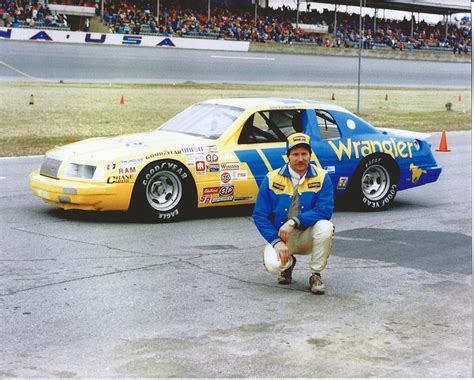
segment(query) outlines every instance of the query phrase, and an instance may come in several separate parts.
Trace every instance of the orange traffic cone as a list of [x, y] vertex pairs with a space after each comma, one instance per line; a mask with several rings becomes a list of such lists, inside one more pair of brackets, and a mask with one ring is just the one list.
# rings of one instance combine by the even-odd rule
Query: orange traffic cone
[[123, 94], [120, 99], [120, 103], [121, 105], [125, 104], [125, 100]]
[[34, 105], [34, 97], [32, 93], [30, 96], [29, 105]]
[[448, 149], [446, 133], [445, 130], [442, 130], [442, 133], [439, 148], [435, 150], [439, 152], [450, 152], [450, 150]]

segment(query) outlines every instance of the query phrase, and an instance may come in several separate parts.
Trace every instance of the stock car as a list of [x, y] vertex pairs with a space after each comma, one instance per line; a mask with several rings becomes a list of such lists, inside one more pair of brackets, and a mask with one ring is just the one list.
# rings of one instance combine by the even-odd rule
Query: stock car
[[267, 172], [280, 167], [286, 162], [285, 140], [293, 132], [304, 132], [310, 136], [313, 153], [311, 158], [313, 163], [327, 171], [333, 183], [336, 198], [343, 198], [358, 209], [373, 210], [384, 210], [393, 204], [397, 192], [437, 181], [441, 171], [432, 154], [430, 145], [426, 140], [427, 135], [393, 129], [378, 129], [347, 110], [332, 103], [276, 98], [233, 98], [209, 100], [194, 104], [151, 132], [113, 137], [93, 138], [52, 149], [46, 153], [40, 169], [32, 172], [30, 178], [33, 193], [47, 202], [65, 209], [108, 211], [113, 210], [134, 211], [140, 218], [161, 221], [174, 221], [184, 216], [195, 208], [250, 204], [255, 202], [259, 186]]

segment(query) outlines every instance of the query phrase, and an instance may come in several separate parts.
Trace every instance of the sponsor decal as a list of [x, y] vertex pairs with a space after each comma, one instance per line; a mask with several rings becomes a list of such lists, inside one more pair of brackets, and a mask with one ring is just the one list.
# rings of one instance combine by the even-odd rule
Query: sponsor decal
[[108, 162], [110, 163], [106, 164], [106, 171], [107, 173], [115, 171], [117, 166], [116, 162]]
[[252, 200], [253, 198], [253, 196], [241, 196], [239, 197], [234, 197], [234, 201], [241, 201]]
[[186, 147], [181, 149], [182, 153], [186, 153], [184, 154], [191, 153], [199, 153], [204, 152], [204, 151], [203, 147]]
[[329, 173], [334, 173], [336, 172], [335, 167], [336, 166], [327, 166], [323, 168], [325, 169], [323, 170], [325, 170]]
[[221, 174], [221, 182], [224, 184], [228, 184], [231, 180], [232, 178], [230, 173], [228, 172], [224, 172], [222, 173]]
[[200, 153], [193, 153], [189, 154], [185, 154], [187, 160], [188, 166], [194, 166], [196, 161], [202, 161], [205, 159], [204, 154]]
[[202, 195], [201, 197], [200, 195], [199, 203], [204, 204], [210, 204], [212, 199], [210, 195]]
[[215, 153], [207, 153], [205, 157], [206, 161], [210, 163], [214, 163], [218, 161], [219, 159], [218, 155]]
[[210, 163], [206, 165], [206, 168], [207, 172], [218, 172], [220, 171], [220, 167], [218, 163]]
[[219, 195], [222, 196], [229, 196], [234, 194], [234, 186], [221, 186], [219, 190]]
[[[412, 184], [416, 184], [420, 179], [422, 175], [422, 174], [426, 174], [428, 172], [425, 170], [423, 170], [412, 163], [411, 163], [409, 168], [410, 168], [411, 173], [412, 171], [411, 182]], [[410, 177], [406, 180], [410, 181]]]
[[321, 188], [321, 183], [320, 181], [316, 181], [314, 182], [309, 182], [308, 184], [308, 188]]
[[210, 146], [204, 146], [204, 151], [209, 152], [217, 152], [217, 147], [216, 145], [212, 145]]
[[164, 169], [173, 171], [175, 173], [179, 175], [182, 179], [187, 179], [188, 175], [183, 169], [176, 164], [172, 162], [165, 162], [167, 161], [159, 163], [158, 164], [148, 170], [148, 172], [145, 176], [144, 180], [142, 182], [143, 185], [146, 186], [149, 180], [156, 172]]
[[143, 162], [143, 158], [136, 158], [132, 159], [120, 160], [120, 166], [123, 167], [131, 167], [141, 165]]
[[248, 172], [244, 170], [240, 170], [238, 171], [232, 171], [231, 173], [233, 181], [234, 180], [247, 180], [248, 178]]
[[221, 162], [221, 170], [232, 171], [236, 170], [240, 170], [240, 162]]
[[107, 182], [108, 184], [119, 183], [128, 183], [133, 177], [133, 175], [119, 175], [117, 176], [111, 176], [107, 178]]
[[203, 195], [218, 194], [220, 189], [220, 187], [218, 186], [213, 187], [203, 188]]
[[338, 181], [337, 188], [339, 190], [343, 190], [347, 188], [348, 181], [348, 177], [340, 177]]
[[182, 153], [181, 150], [177, 149], [178, 150], [168, 150], [162, 151], [145, 156], [145, 159], [148, 160], [155, 158], [160, 158], [164, 156], [171, 155], [181, 154]]
[[222, 196], [224, 197], [220, 197], [212, 198], [211, 204], [212, 203], [216, 203], [232, 201], [234, 197], [232, 196]]
[[377, 152], [388, 154], [394, 158], [412, 158], [412, 152], [413, 142], [396, 141], [392, 137], [388, 140], [378, 141], [373, 140], [353, 141], [349, 137], [345, 143], [340, 140], [336, 142], [328, 141], [328, 143], [335, 153], [338, 159], [342, 160], [344, 156], [349, 159], [356, 158], [362, 158]]
[[137, 172], [137, 168], [135, 167], [127, 167], [123, 168], [119, 168], [118, 170], [118, 173], [122, 175], [127, 174], [135, 174]]
[[206, 170], [206, 165], [204, 161], [197, 161], [196, 160], [195, 165], [196, 174], [204, 174]]
[[272, 187], [278, 190], [283, 191], [285, 189], [285, 185], [274, 182], [272, 183]]

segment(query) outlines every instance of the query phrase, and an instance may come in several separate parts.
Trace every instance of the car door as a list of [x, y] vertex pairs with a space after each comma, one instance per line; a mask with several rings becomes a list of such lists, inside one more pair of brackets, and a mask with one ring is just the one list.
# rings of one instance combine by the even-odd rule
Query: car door
[[290, 134], [303, 131], [302, 117], [304, 110], [292, 109], [279, 109], [275, 110], [262, 110], [251, 115], [245, 123], [240, 132], [236, 146], [235, 153], [241, 163], [247, 167], [249, 172], [248, 178], [246, 184], [249, 192], [256, 192], [268, 171], [276, 169], [285, 164], [286, 160], [286, 139]]

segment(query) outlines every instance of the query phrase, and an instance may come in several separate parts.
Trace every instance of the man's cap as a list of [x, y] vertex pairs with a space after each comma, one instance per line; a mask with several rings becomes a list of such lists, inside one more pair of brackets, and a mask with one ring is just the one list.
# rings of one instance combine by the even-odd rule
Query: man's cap
[[289, 151], [297, 146], [303, 145], [304, 146], [311, 151], [310, 141], [310, 137], [307, 135], [303, 133], [295, 133], [288, 136], [287, 141], [287, 152], [290, 152]]

